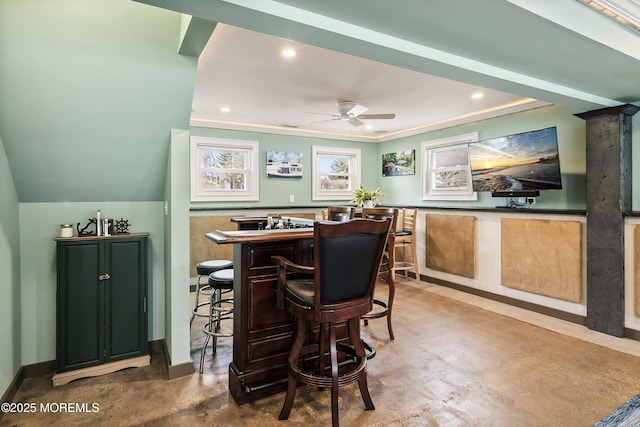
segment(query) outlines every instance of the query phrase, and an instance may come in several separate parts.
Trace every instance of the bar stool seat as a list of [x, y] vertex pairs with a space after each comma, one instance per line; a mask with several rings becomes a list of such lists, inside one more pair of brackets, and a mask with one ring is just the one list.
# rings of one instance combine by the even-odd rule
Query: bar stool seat
[[210, 302], [209, 304], [210, 308], [208, 321], [203, 325], [202, 330], [206, 337], [201, 350], [200, 373], [203, 373], [203, 367], [205, 351], [209, 341], [213, 337], [212, 344], [213, 353], [215, 354], [217, 346], [217, 337], [229, 337], [234, 336], [232, 332], [227, 330], [223, 331], [221, 327], [222, 320], [233, 319], [234, 302], [233, 298], [222, 298], [222, 295], [233, 291], [234, 273], [233, 269], [223, 269], [214, 272], [209, 275], [208, 286], [211, 290]]
[[220, 270], [233, 268], [233, 262], [229, 260], [218, 259], [214, 260], [210, 260], [201, 262], [196, 265], [196, 271], [198, 275], [196, 283], [195, 298], [195, 302], [190, 322], [190, 325], [196, 316], [201, 317], [208, 317], [209, 313], [203, 313], [199, 312], [199, 308], [203, 306], [208, 306], [210, 303], [210, 298], [203, 302], [200, 302], [200, 296], [202, 295], [210, 297], [213, 292], [209, 284], [202, 284], [200, 279], [204, 276], [206, 277], [215, 272]]

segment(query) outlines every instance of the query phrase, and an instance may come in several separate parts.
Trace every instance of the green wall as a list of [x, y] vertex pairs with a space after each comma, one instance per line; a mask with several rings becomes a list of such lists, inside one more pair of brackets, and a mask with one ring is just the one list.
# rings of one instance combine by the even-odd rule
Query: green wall
[[[384, 195], [383, 204], [396, 205], [458, 207], [493, 207], [504, 204], [504, 200], [495, 199], [488, 193], [480, 193], [477, 201], [450, 202], [421, 200], [421, 167], [420, 146], [421, 142], [434, 140], [478, 131], [479, 140], [557, 125], [561, 162], [563, 190], [545, 191], [537, 198], [535, 207], [543, 209], [585, 209], [585, 123], [562, 106], [548, 106], [533, 110], [423, 134], [410, 136], [376, 144], [359, 142], [301, 137], [295, 136], [223, 130], [194, 127], [190, 129], [191, 135], [253, 140], [259, 141], [260, 169], [260, 200], [255, 202], [235, 202], [221, 203], [191, 202], [193, 208], [260, 207], [326, 206], [330, 201], [311, 201], [311, 180], [312, 172], [311, 147], [315, 145], [357, 148], [362, 149], [363, 185], [368, 188], [380, 187]], [[302, 152], [304, 157], [303, 178], [299, 180], [266, 178], [266, 150]], [[381, 154], [410, 149], [416, 149], [416, 175], [383, 177], [381, 173]], [[295, 197], [295, 203], [289, 203], [289, 197], [292, 193]], [[181, 172], [188, 174], [188, 168]]]
[[0, 396], [5, 391], [22, 365], [21, 352], [21, 308], [20, 301], [21, 297], [20, 276], [19, 204], [17, 195], [2, 141], [0, 137]]
[[197, 63], [197, 57], [178, 55], [181, 14], [127, 0], [1, 0], [0, 8], [0, 129], [20, 202], [149, 201], [163, 199], [165, 169], [171, 128], [188, 128]]
[[[264, 207], [275, 206], [282, 207], [309, 206], [313, 205], [326, 206], [328, 201], [311, 201], [311, 178], [312, 162], [311, 155], [313, 146], [322, 146], [352, 148], [361, 149], [362, 179], [362, 184], [366, 187], [378, 185], [380, 167], [375, 144], [370, 143], [275, 134], [191, 127], [190, 134], [196, 136], [250, 140], [259, 142], [260, 188], [260, 200], [253, 202], [193, 202], [191, 207], [198, 208], [213, 207], [217, 208], [224, 207]], [[266, 150], [303, 152], [303, 176], [301, 180], [270, 178], [266, 177]], [[289, 202], [289, 195], [294, 195], [295, 199], [294, 204]], [[187, 168], [184, 173], [190, 173]]]
[[434, 140], [478, 131], [479, 140], [506, 135], [553, 126], [557, 125], [563, 189], [543, 191], [536, 201], [535, 208], [544, 209], [585, 209], [586, 162], [585, 143], [586, 130], [584, 121], [574, 116], [565, 107], [553, 105], [532, 110], [423, 134], [406, 137], [382, 143], [378, 147], [378, 155], [399, 150], [416, 149], [417, 175], [396, 177], [379, 177], [379, 185], [385, 195], [384, 202], [391, 204], [427, 206], [468, 207], [493, 207], [506, 205], [504, 200], [492, 198], [490, 193], [478, 193], [478, 201], [447, 202], [443, 201], [424, 201], [420, 200], [421, 190], [421, 176], [419, 172], [421, 168], [420, 147], [421, 142]]
[[[0, 151], [0, 290], [0, 392], [4, 390], [21, 366], [52, 360], [55, 356], [55, 238], [62, 223], [86, 222], [100, 208], [104, 215], [131, 220], [132, 231], [150, 231], [150, 272], [149, 339], [156, 340], [165, 338], [165, 306], [164, 253], [165, 247], [163, 202], [172, 128], [188, 128], [197, 62], [196, 57], [179, 55], [181, 14], [127, 0], [2, 0], [0, 4]], [[188, 251], [188, 245], [183, 245], [181, 251]]]
[[167, 180], [165, 188], [165, 232], [166, 236], [165, 245], [166, 250], [165, 265], [165, 316], [166, 343], [170, 353], [172, 365], [190, 363], [190, 325], [185, 314], [190, 312], [188, 287], [189, 283], [189, 265], [190, 261], [189, 246], [189, 177], [188, 173], [189, 157], [189, 133], [185, 130], [172, 130], [171, 139], [171, 151], [167, 168]]
[[56, 254], [54, 238], [58, 236], [60, 231], [60, 224], [86, 224], [89, 218], [95, 217], [96, 210], [100, 208], [103, 218], [128, 219], [131, 232], [149, 232], [149, 340], [163, 339], [165, 334], [164, 291], [164, 225], [163, 202], [84, 202], [82, 203], [21, 203], [19, 207], [20, 217], [21, 294], [22, 316], [22, 366], [55, 359], [56, 313]]
[[[564, 106], [552, 105], [532, 110], [445, 129], [401, 138], [376, 144], [338, 140], [194, 127], [190, 128], [191, 135], [238, 139], [258, 140], [260, 144], [260, 200], [255, 202], [191, 203], [192, 208], [281, 207], [310, 206], [324, 206], [330, 203], [326, 201], [311, 201], [311, 147], [315, 145], [357, 148], [362, 149], [363, 183], [366, 187], [380, 187], [385, 195], [382, 201], [387, 204], [432, 207], [486, 208], [505, 205], [503, 200], [492, 198], [489, 193], [478, 193], [478, 201], [421, 201], [421, 171], [420, 144], [425, 142], [478, 131], [479, 140], [557, 125], [561, 166], [563, 189], [543, 191], [536, 201], [535, 209], [568, 210], [586, 210], [585, 198], [586, 174], [586, 155], [585, 148], [586, 126], [584, 120], [576, 117]], [[304, 153], [304, 171], [302, 180], [267, 179], [265, 168], [267, 150], [288, 151], [299, 151]], [[416, 175], [381, 177], [381, 154], [408, 149], [416, 149]], [[634, 212], [640, 212], [640, 149], [632, 150], [633, 164], [632, 178], [633, 182], [632, 207]], [[640, 113], [633, 117], [633, 141], [640, 141]], [[289, 194], [295, 195], [295, 203], [289, 203]], [[188, 166], [184, 165], [182, 173], [188, 174]]]

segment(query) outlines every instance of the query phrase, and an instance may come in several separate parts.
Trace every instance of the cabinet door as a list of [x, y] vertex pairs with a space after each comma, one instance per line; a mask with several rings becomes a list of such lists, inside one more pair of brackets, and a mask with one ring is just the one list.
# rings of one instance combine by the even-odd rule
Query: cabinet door
[[104, 355], [103, 337], [104, 333], [104, 293], [103, 284], [98, 278], [104, 271], [102, 242], [95, 240], [86, 241], [58, 242], [57, 247], [58, 254], [57, 319], [58, 323], [57, 332], [57, 368], [58, 372], [88, 367], [102, 363]]
[[147, 238], [129, 238], [117, 240], [105, 240], [105, 256], [106, 270], [111, 278], [105, 282], [105, 362], [113, 361], [147, 354], [147, 318], [146, 314], [147, 282]]

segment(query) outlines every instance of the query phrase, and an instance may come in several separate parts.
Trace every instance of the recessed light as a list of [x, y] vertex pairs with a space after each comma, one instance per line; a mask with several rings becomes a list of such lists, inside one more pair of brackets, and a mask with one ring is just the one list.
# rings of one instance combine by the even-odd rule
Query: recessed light
[[286, 57], [292, 57], [296, 55], [296, 51], [293, 49], [289, 48], [282, 50], [282, 55]]
[[472, 100], [473, 99], [479, 99], [483, 98], [484, 94], [481, 92], [476, 92], [471, 95]]
[[373, 126], [371, 125], [366, 125], [365, 128], [371, 130], [369, 129], [373, 129]]
[[230, 111], [230, 108], [225, 106], [221, 107], [220, 110], [221, 112], [226, 113]]

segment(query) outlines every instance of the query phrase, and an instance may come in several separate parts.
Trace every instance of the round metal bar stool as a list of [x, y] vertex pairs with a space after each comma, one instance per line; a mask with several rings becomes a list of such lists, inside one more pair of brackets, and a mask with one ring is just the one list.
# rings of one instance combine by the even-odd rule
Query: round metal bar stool
[[[229, 260], [209, 260], [196, 264], [196, 271], [198, 275], [196, 283], [195, 298], [195, 302], [190, 322], [191, 325], [196, 316], [201, 317], [209, 317], [209, 312], [203, 313], [198, 311], [200, 307], [210, 305], [210, 298], [213, 292], [209, 284], [202, 284], [201, 281], [202, 276], [208, 277], [212, 273], [220, 270], [233, 268], [233, 262]], [[206, 301], [200, 302], [200, 297], [201, 295], [209, 297]]]
[[210, 274], [208, 284], [211, 290], [209, 320], [203, 325], [202, 330], [206, 337], [201, 350], [200, 369], [200, 373], [202, 373], [205, 353], [206, 348], [210, 339], [213, 338], [212, 345], [213, 354], [216, 350], [218, 337], [230, 337], [234, 334], [229, 331], [222, 330], [221, 325], [221, 320], [233, 319], [233, 298], [222, 298], [222, 295], [233, 290], [234, 273], [232, 269], [223, 269]]

